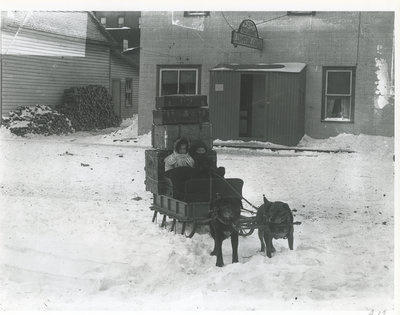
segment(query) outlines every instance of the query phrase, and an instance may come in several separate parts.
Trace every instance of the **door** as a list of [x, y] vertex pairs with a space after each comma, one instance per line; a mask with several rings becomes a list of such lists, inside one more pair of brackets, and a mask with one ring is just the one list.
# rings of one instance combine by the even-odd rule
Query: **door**
[[238, 118], [239, 114], [240, 92], [240, 73], [231, 71], [210, 71], [210, 88], [209, 97], [210, 119], [212, 126], [212, 134], [214, 139], [229, 140], [234, 139], [238, 139], [239, 133], [239, 120]]
[[266, 140], [267, 137], [266, 132], [266, 124], [267, 120], [266, 113], [267, 104], [266, 95], [266, 87], [265, 83], [266, 79], [266, 74], [253, 74], [253, 94], [251, 108], [252, 119], [251, 130], [251, 135], [253, 139], [262, 140]]
[[265, 126], [266, 122], [266, 111], [265, 74], [241, 74], [240, 101], [239, 124], [239, 136], [242, 137], [264, 140], [266, 136], [266, 130]]
[[239, 137], [252, 137], [252, 112], [253, 90], [253, 75], [249, 74], [241, 74], [240, 93], [240, 100], [239, 123]]
[[121, 117], [121, 81], [118, 79], [113, 79], [112, 82], [112, 97], [114, 113], [120, 117]]

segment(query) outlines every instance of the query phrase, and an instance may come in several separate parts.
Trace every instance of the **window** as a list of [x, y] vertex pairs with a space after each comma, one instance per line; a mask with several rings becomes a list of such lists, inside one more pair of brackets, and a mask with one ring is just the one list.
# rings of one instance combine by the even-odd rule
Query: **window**
[[355, 79], [355, 67], [323, 67], [323, 95], [321, 117], [323, 121], [354, 122], [354, 101]]
[[124, 25], [124, 17], [118, 17], [118, 27], [123, 27]]
[[128, 107], [132, 106], [132, 79], [127, 78], [125, 82], [125, 106]]
[[128, 48], [128, 42], [129, 44], [128, 40], [124, 39], [123, 42], [123, 51], [127, 50]]
[[317, 11], [287, 11], [287, 15], [305, 16], [315, 16], [316, 12]]
[[104, 26], [106, 26], [106, 17], [101, 17], [100, 20], [101, 24]]
[[200, 89], [199, 88], [199, 82], [200, 66], [174, 67], [170, 67], [167, 66], [163, 67], [159, 67], [159, 78], [158, 95], [160, 96], [164, 95], [179, 94], [198, 94]]
[[206, 17], [210, 15], [210, 11], [184, 11], [184, 17], [191, 17], [202, 16]]

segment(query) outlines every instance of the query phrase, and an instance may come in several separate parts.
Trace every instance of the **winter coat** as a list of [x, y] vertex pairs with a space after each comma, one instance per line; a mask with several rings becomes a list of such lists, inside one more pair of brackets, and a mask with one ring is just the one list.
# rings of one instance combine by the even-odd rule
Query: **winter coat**
[[[208, 172], [213, 168], [212, 163], [209, 158], [208, 155], [208, 151], [206, 147], [202, 141], [198, 140], [196, 140], [191, 144], [190, 149], [190, 154], [194, 161], [194, 167], [200, 171], [203, 172]], [[205, 153], [198, 153], [195, 151], [199, 148], [204, 148]]]
[[[211, 176], [224, 177], [225, 173], [225, 167], [215, 167], [212, 160], [210, 159], [208, 150], [206, 146], [203, 142], [199, 140], [194, 140], [190, 147], [190, 154], [194, 160], [194, 167], [197, 171], [197, 177], [201, 178], [202, 177], [207, 177]], [[204, 153], [199, 153], [195, 151], [199, 148], [204, 148]]]
[[187, 148], [189, 147], [189, 144], [187, 140], [183, 138], [180, 138], [175, 142], [174, 147], [174, 152], [168, 156], [164, 159], [165, 165], [165, 171], [166, 171], [179, 167], [194, 167], [194, 161], [192, 157], [190, 156], [188, 152], [183, 154], [178, 153], [178, 149], [182, 144], [186, 144]]

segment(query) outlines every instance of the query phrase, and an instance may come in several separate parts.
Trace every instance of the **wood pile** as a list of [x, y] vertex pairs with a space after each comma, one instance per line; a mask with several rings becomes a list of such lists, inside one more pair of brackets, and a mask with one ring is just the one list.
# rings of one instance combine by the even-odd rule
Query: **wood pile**
[[23, 136], [27, 134], [42, 134], [40, 135], [66, 134], [74, 132], [71, 122], [68, 118], [54, 110], [51, 107], [43, 105], [35, 105], [33, 106], [26, 106], [20, 107], [15, 110], [10, 112], [9, 116], [3, 120], [4, 125], [13, 133], [20, 136]]
[[112, 127], [118, 127], [121, 123], [121, 118], [113, 112], [113, 104], [111, 96], [105, 87], [97, 85], [89, 85], [87, 86], [70, 88], [64, 91], [63, 101], [63, 105], [57, 108], [58, 110], [70, 119], [72, 124], [76, 131], [87, 131], [97, 129], [102, 129]]

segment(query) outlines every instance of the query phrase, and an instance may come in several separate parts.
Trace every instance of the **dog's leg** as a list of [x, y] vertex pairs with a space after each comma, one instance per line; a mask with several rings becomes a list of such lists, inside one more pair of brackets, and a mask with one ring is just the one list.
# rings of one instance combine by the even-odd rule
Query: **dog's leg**
[[272, 253], [276, 252], [276, 250], [273, 245], [273, 237], [271, 236], [270, 240], [270, 244]]
[[216, 262], [216, 266], [221, 267], [224, 265], [222, 253], [222, 245], [223, 239], [218, 237], [216, 237], [215, 242], [215, 249], [217, 258]]
[[293, 236], [293, 226], [291, 226], [290, 230], [287, 237], [288, 237], [288, 241], [289, 249], [292, 250], [293, 250], [293, 245], [294, 241]]
[[265, 233], [264, 237], [266, 245], [266, 253], [267, 257], [272, 258], [273, 247], [272, 242], [272, 234], [270, 233]]
[[211, 251], [210, 256], [216, 256], [217, 254], [217, 247], [216, 249], [217, 245], [215, 244], [217, 244], [215, 240], [214, 241], [214, 248], [212, 252]]
[[264, 234], [264, 231], [259, 229], [258, 230], [258, 235], [260, 240], [261, 246], [260, 252], [265, 252]]
[[232, 263], [237, 263], [238, 261], [238, 233], [237, 231], [233, 231], [231, 235], [232, 254]]
[[217, 248], [216, 243], [217, 245], [216, 238], [216, 234], [214, 226], [211, 223], [210, 226], [210, 233], [212, 237], [214, 240], [214, 248], [212, 252], [209, 254], [212, 256], [216, 256], [217, 254]]

